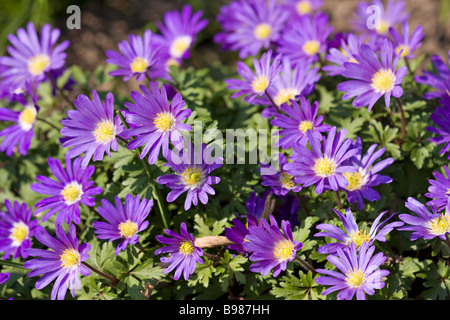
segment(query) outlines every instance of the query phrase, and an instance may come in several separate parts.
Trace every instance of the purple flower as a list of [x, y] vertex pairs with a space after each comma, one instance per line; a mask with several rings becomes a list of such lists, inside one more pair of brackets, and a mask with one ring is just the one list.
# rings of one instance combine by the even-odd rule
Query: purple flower
[[274, 268], [273, 276], [276, 277], [281, 273], [279, 272], [286, 270], [287, 264], [295, 259], [297, 251], [301, 249], [303, 244], [293, 239], [292, 231], [289, 221], [281, 221], [281, 231], [275, 218], [271, 215], [270, 218], [270, 225], [265, 219], [261, 219], [259, 225], [249, 226], [249, 234], [244, 238], [249, 241], [244, 241], [243, 248], [251, 252], [250, 261], [257, 261], [250, 266], [250, 271], [260, 273], [265, 276]]
[[5, 152], [7, 156], [11, 156], [17, 147], [20, 154], [26, 157], [32, 139], [34, 136], [34, 128], [39, 108], [36, 106], [31, 104], [29, 105], [25, 105], [21, 111], [16, 111], [6, 108], [0, 108], [0, 121], [5, 121], [14, 122], [14, 124], [0, 131], [0, 137], [5, 136], [0, 146], [0, 151]]
[[278, 44], [277, 51], [278, 52], [289, 58], [294, 65], [306, 64], [317, 61], [320, 54], [326, 51], [327, 47], [327, 38], [331, 33], [333, 28], [328, 23], [328, 15], [322, 12], [316, 13], [318, 14], [301, 16], [290, 23], [284, 31]]
[[164, 157], [167, 157], [169, 153], [169, 138], [175, 146], [183, 146], [183, 140], [180, 131], [190, 131], [193, 127], [181, 122], [191, 115], [191, 110], [183, 107], [185, 107], [185, 102], [182, 98], [181, 94], [177, 93], [169, 103], [165, 87], [161, 86], [161, 92], [155, 82], [150, 82], [150, 87], [151, 91], [143, 85], [139, 86], [142, 93], [131, 91], [131, 97], [136, 104], [125, 102], [125, 106], [130, 112], [126, 114], [126, 120], [131, 128], [124, 132], [123, 137], [128, 139], [135, 135], [135, 139], [128, 143], [127, 148], [133, 150], [140, 147], [145, 144], [140, 156], [142, 160], [149, 153], [148, 160], [149, 164], [154, 164], [158, 159], [161, 149]]
[[154, 40], [152, 40], [152, 32], [149, 30], [145, 30], [143, 37], [139, 35], [129, 35], [129, 41], [124, 40], [119, 42], [118, 46], [120, 53], [107, 49], [106, 54], [107, 57], [106, 62], [117, 66], [119, 68], [109, 73], [112, 76], [123, 76], [123, 80], [127, 81], [135, 75], [137, 81], [142, 81], [150, 71], [155, 64], [159, 61], [158, 53], [160, 46], [156, 44]]
[[[421, 84], [425, 84], [436, 89], [435, 91], [425, 93], [423, 98], [429, 100], [437, 98], [442, 98], [447, 96], [450, 89], [450, 69], [441, 58], [437, 55], [432, 55], [431, 61], [433, 68], [436, 72], [424, 71], [422, 75], [415, 77], [415, 81]], [[450, 65], [450, 49], [448, 55], [448, 62]]]
[[138, 233], [146, 229], [150, 222], [145, 220], [149, 213], [153, 205], [153, 200], [141, 199], [139, 195], [135, 197], [130, 194], [126, 194], [124, 206], [119, 197], [115, 196], [115, 206], [105, 199], [102, 199], [101, 204], [102, 206], [97, 208], [98, 213], [108, 222], [103, 222], [97, 221], [92, 224], [99, 239], [108, 239], [110, 242], [118, 239], [123, 239], [116, 248], [115, 253], [117, 256], [121, 250], [125, 250], [128, 244], [133, 245], [137, 243], [139, 239]]
[[192, 144], [187, 145], [187, 149], [179, 150], [180, 156], [173, 151], [170, 156], [166, 158], [168, 162], [164, 165], [171, 168], [175, 173], [160, 176], [156, 179], [157, 183], [165, 185], [172, 190], [168, 193], [166, 200], [171, 203], [178, 198], [182, 193], [187, 192], [183, 209], [187, 210], [193, 205], [198, 205], [198, 200], [205, 205], [208, 201], [208, 194], [214, 195], [216, 191], [210, 186], [221, 182], [219, 177], [210, 175], [212, 171], [222, 166], [223, 158], [219, 157], [211, 158], [212, 149], [203, 143], [195, 150]]
[[225, 234], [226, 238], [234, 243], [229, 245], [228, 244], [228, 249], [237, 251], [238, 252], [246, 254], [250, 253], [250, 251], [246, 250], [243, 245], [246, 240], [245, 238], [249, 233], [249, 227], [258, 224], [258, 220], [252, 214], [247, 214], [246, 218], [247, 218], [246, 224], [244, 225], [239, 218], [235, 218], [232, 220], [233, 226], [229, 228], [225, 228]]
[[437, 237], [445, 241], [447, 235], [450, 231], [450, 208], [448, 204], [443, 212], [438, 213], [437, 208], [432, 207], [433, 212], [430, 212], [427, 207], [412, 197], [409, 197], [405, 205], [409, 210], [413, 211], [416, 215], [404, 214], [400, 214], [399, 218], [407, 224], [407, 225], [397, 229], [403, 231], [413, 231], [410, 239], [413, 241], [423, 237], [424, 240], [428, 240]]
[[179, 61], [184, 58], [189, 58], [190, 55], [189, 50], [195, 42], [196, 37], [199, 32], [206, 27], [208, 23], [208, 19], [202, 19], [203, 12], [201, 11], [192, 12], [192, 7], [188, 4], [181, 9], [181, 12], [177, 10], [166, 12], [164, 16], [164, 22], [156, 22], [157, 26], [163, 36], [157, 36], [157, 43], [163, 44], [167, 49], [172, 59]]
[[46, 221], [52, 214], [58, 213], [55, 223], [63, 224], [65, 221], [68, 225], [72, 221], [76, 224], [80, 224], [80, 212], [79, 207], [80, 203], [91, 207], [95, 205], [95, 200], [93, 196], [102, 192], [102, 188], [93, 186], [94, 181], [90, 179], [94, 172], [95, 166], [89, 166], [85, 169], [81, 168], [81, 158], [76, 158], [73, 162], [68, 158], [65, 159], [66, 171], [62, 166], [59, 160], [49, 157], [48, 162], [50, 170], [56, 178], [57, 182], [45, 176], [36, 175], [36, 179], [41, 183], [33, 183], [30, 188], [35, 192], [51, 196], [37, 202], [35, 214], [51, 209], [43, 216], [42, 221]]
[[24, 263], [25, 269], [34, 269], [28, 273], [28, 277], [34, 277], [38, 275], [43, 275], [35, 284], [36, 289], [41, 290], [51, 282], [56, 279], [51, 292], [51, 299], [64, 300], [68, 288], [71, 291], [72, 297], [75, 297], [75, 289], [81, 290], [80, 278], [80, 274], [86, 276], [90, 275], [90, 270], [81, 263], [89, 259], [88, 253], [91, 247], [88, 243], [79, 244], [76, 232], [76, 227], [72, 224], [69, 225], [68, 235], [66, 235], [61, 225], [57, 224], [55, 225], [57, 239], [53, 238], [41, 225], [37, 228], [35, 237], [39, 242], [53, 250], [35, 249], [31, 248], [27, 249], [27, 255], [38, 257], [35, 259], [29, 260]]
[[36, 31], [33, 22], [28, 22], [26, 29], [20, 28], [17, 31], [17, 37], [12, 34], [8, 34], [8, 39], [11, 44], [7, 49], [10, 56], [0, 57], [0, 64], [9, 67], [6, 71], [1, 72], [0, 77], [2, 83], [10, 86], [10, 91], [25, 90], [28, 82], [33, 82], [38, 83], [48, 80], [48, 74], [64, 67], [66, 55], [64, 51], [69, 46], [69, 41], [63, 41], [60, 45], [55, 46], [60, 34], [60, 29], [51, 29], [49, 23], [43, 26], [39, 35]]
[[338, 269], [336, 270], [316, 269], [317, 272], [324, 275], [316, 278], [315, 281], [318, 285], [331, 286], [322, 293], [322, 295], [327, 295], [338, 290], [337, 300], [351, 300], [356, 293], [356, 300], [366, 300], [366, 294], [371, 295], [375, 294], [374, 289], [382, 289], [384, 286], [383, 278], [389, 274], [390, 271], [379, 269], [386, 259], [382, 252], [373, 255], [375, 247], [363, 243], [358, 251], [353, 243], [349, 248], [337, 248], [337, 255], [328, 255], [326, 259]]
[[436, 180], [429, 179], [430, 186], [428, 188], [428, 193], [425, 193], [425, 196], [433, 200], [428, 201], [426, 205], [437, 208], [438, 211], [444, 210], [447, 205], [449, 201], [450, 195], [450, 169], [445, 164], [443, 167], [446, 177], [438, 171], [434, 171], [433, 174]]
[[[270, 187], [272, 193], [278, 196], [284, 196], [292, 190], [294, 192], [299, 192], [302, 188], [302, 186], [297, 184], [293, 181], [293, 176], [289, 175], [284, 169], [285, 166], [288, 162], [284, 154], [279, 153], [279, 159], [280, 171], [275, 173], [271, 175], [267, 174], [262, 175], [262, 180], [261, 185]], [[261, 164], [264, 167], [270, 167], [269, 165]]]
[[[430, 138], [429, 141], [434, 143], [437, 145], [444, 144], [444, 146], [440, 152], [440, 155], [444, 155], [450, 148], [450, 105], [448, 106], [439, 106], [435, 109], [434, 113], [430, 116], [432, 121], [438, 126], [436, 127], [426, 127], [427, 130], [433, 133], [438, 136]], [[447, 159], [450, 159], [450, 152], [447, 157]]]
[[345, 165], [353, 166], [357, 168], [356, 172], [343, 173], [344, 177], [348, 180], [348, 184], [345, 190], [347, 194], [348, 200], [351, 204], [357, 202], [359, 211], [362, 211], [364, 206], [364, 199], [371, 201], [376, 201], [380, 199], [380, 196], [378, 192], [372, 188], [381, 184], [393, 182], [390, 177], [378, 174], [378, 172], [386, 168], [395, 161], [391, 158], [387, 158], [382, 160], [375, 164], [373, 163], [382, 156], [385, 151], [385, 148], [381, 148], [375, 152], [377, 144], [371, 145], [363, 157], [362, 152], [362, 145], [361, 140], [358, 136], [353, 146], [358, 149], [358, 153], [346, 161]]
[[0, 284], [2, 284], [6, 282], [9, 278], [10, 277], [10, 273], [0, 273]]
[[265, 206], [266, 200], [270, 193], [269, 191], [265, 191], [261, 197], [259, 197], [255, 191], [251, 193], [249, 198], [247, 199], [246, 200], [245, 204], [248, 216], [252, 216], [256, 218], [257, 221], [260, 218]]
[[272, 52], [270, 49], [267, 53], [263, 53], [259, 61], [255, 58], [253, 59], [255, 72], [254, 72], [244, 63], [240, 61], [238, 63], [237, 71], [243, 79], [229, 79], [224, 82], [228, 84], [227, 89], [234, 90], [240, 90], [234, 94], [230, 97], [234, 98], [245, 95], [245, 99], [248, 103], [252, 103], [255, 98], [259, 96], [263, 96], [268, 88], [272, 85], [275, 77], [281, 70], [281, 55], [277, 55], [272, 62]]
[[92, 92], [93, 98], [91, 101], [86, 95], [81, 94], [74, 100], [75, 110], [71, 110], [67, 112], [68, 118], [61, 121], [62, 126], [61, 133], [64, 136], [62, 146], [72, 148], [66, 153], [66, 157], [73, 158], [85, 153], [81, 164], [82, 168], [86, 168], [92, 157], [94, 161], [103, 160], [105, 152], [111, 157], [110, 150], [118, 151], [118, 143], [116, 137], [124, 131], [124, 127], [121, 122], [119, 117], [114, 115], [114, 97], [112, 93], [108, 93], [103, 104], [99, 96], [95, 90]]
[[278, 133], [282, 136], [278, 141], [277, 146], [280, 146], [284, 149], [288, 149], [297, 143], [306, 146], [308, 142], [308, 138], [306, 134], [307, 130], [320, 141], [322, 141], [322, 133], [331, 130], [329, 125], [322, 124], [323, 119], [322, 115], [317, 116], [318, 108], [319, 106], [317, 101], [311, 106], [310, 101], [303, 96], [300, 96], [300, 105], [292, 99], [290, 104], [285, 104], [281, 105], [281, 109], [284, 113], [276, 114], [274, 119], [269, 122], [275, 126], [282, 128]]
[[291, 12], [292, 12], [292, 17], [295, 18], [300, 17], [298, 16], [310, 15], [319, 10], [323, 4], [323, 0], [285, 0], [283, 4], [284, 4], [285, 8]]
[[214, 36], [214, 42], [218, 43], [225, 50], [239, 51], [239, 58], [243, 59], [249, 56], [255, 56], [263, 49], [269, 49], [270, 45], [277, 42], [289, 16], [289, 12], [279, 5], [276, 0], [261, 1], [257, 0], [237, 0], [221, 7], [217, 20], [221, 26], [223, 30]]
[[345, 68], [343, 65], [347, 62], [352, 63], [358, 63], [355, 56], [360, 54], [360, 48], [363, 41], [362, 37], [358, 37], [354, 34], [349, 34], [347, 39], [342, 38], [340, 42], [340, 48], [330, 48], [329, 53], [325, 55], [325, 59], [333, 63], [332, 65], [327, 65], [323, 67], [323, 70], [326, 71], [329, 76], [341, 75]]
[[397, 54], [402, 50], [401, 57], [403, 58], [411, 59], [415, 57], [414, 52], [416, 50], [421, 46], [421, 41], [425, 34], [424, 34], [422, 26], [418, 26], [412, 33], [410, 37], [409, 30], [409, 25], [406, 19], [402, 24], [401, 31], [401, 35], [397, 30], [393, 28], [390, 29], [390, 34], [393, 40], [394, 47]]
[[368, 245], [372, 245], [375, 240], [383, 242], [387, 242], [385, 236], [395, 228], [403, 225], [403, 222], [394, 222], [387, 224], [385, 223], [395, 215], [395, 213], [380, 223], [381, 219], [387, 211], [380, 213], [373, 222], [369, 231], [359, 228], [351, 210], [347, 208], [344, 215], [335, 209], [333, 210], [341, 220], [345, 229], [345, 231], [340, 228], [330, 224], [319, 224], [316, 228], [324, 231], [315, 234], [316, 237], [330, 237], [339, 241], [326, 244], [318, 248], [318, 252], [321, 254], [335, 254], [338, 248], [342, 249], [351, 245], [355, 245], [356, 249], [359, 249], [364, 242]]
[[315, 190], [317, 194], [321, 194], [324, 190], [331, 189], [335, 191], [344, 188], [348, 186], [348, 182], [343, 173], [356, 171], [355, 167], [343, 165], [343, 162], [357, 153], [357, 148], [348, 150], [351, 146], [351, 138], [344, 141], [346, 133], [345, 129], [340, 130], [336, 135], [336, 127], [332, 127], [321, 145], [319, 139], [308, 130], [306, 133], [311, 146], [311, 150], [300, 144], [297, 144], [292, 147], [294, 152], [290, 159], [293, 161], [285, 165], [285, 169], [287, 173], [295, 177], [295, 182], [302, 184], [304, 188], [315, 184]]
[[394, 56], [393, 44], [386, 38], [381, 49], [381, 62], [377, 55], [371, 47], [365, 44], [361, 44], [361, 51], [360, 55], [355, 55], [356, 63], [347, 62], [343, 64], [344, 69], [341, 74], [345, 77], [354, 79], [337, 84], [337, 90], [346, 92], [341, 99], [345, 100], [356, 97], [353, 102], [353, 107], [363, 107], [368, 106], [369, 112], [376, 102], [384, 95], [386, 107], [390, 106], [391, 95], [397, 98], [402, 97], [403, 91], [400, 85], [407, 71], [407, 66], [396, 69], [397, 63], [400, 57], [400, 53]]
[[27, 258], [25, 251], [26, 249], [31, 247], [31, 240], [35, 233], [35, 230], [38, 224], [38, 220], [32, 220], [32, 207], [27, 207], [26, 203], [20, 204], [15, 200], [13, 206], [10, 201], [6, 199], [5, 202], [7, 213], [0, 212], [0, 251], [5, 253], [1, 259], [5, 260], [11, 255], [15, 260], [20, 256], [23, 258]]
[[174, 279], [178, 280], [182, 273], [186, 282], [190, 275], [194, 273], [197, 263], [203, 264], [201, 257], [203, 254], [203, 250], [195, 245], [195, 241], [193, 235], [188, 233], [186, 225], [183, 221], [180, 226], [180, 234], [165, 228], [164, 232], [172, 238], [167, 238], [158, 234], [156, 238], [160, 243], [167, 244], [168, 246], [160, 248], [155, 251], [155, 255], [158, 255], [162, 253], [169, 253], [168, 257], [161, 257], [160, 262], [170, 264], [163, 272], [165, 275], [175, 269]]

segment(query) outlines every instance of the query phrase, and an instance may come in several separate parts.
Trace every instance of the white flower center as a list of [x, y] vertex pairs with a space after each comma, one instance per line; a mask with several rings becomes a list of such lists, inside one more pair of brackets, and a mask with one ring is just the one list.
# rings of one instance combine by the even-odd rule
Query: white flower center
[[170, 47], [170, 55], [175, 58], [181, 58], [189, 47], [190, 47], [192, 41], [192, 37], [187, 35], [183, 35], [185, 36], [180, 36], [175, 39], [172, 43]]

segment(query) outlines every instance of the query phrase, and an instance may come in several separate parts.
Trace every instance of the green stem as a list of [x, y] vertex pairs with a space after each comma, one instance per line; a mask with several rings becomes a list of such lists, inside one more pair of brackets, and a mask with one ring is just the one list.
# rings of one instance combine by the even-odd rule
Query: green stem
[[113, 287], [117, 285], [120, 281], [116, 278], [98, 270], [91, 266], [87, 263], [86, 262], [82, 262], [82, 264], [99, 275], [110, 281]]
[[404, 111], [402, 105], [402, 104], [399, 98], [395, 98], [400, 112], [401, 118], [401, 135], [400, 146], [402, 145], [405, 139], [406, 135], [406, 121]]
[[0, 260], [0, 265], [2, 265], [18, 268], [25, 269], [22, 263], [17, 263], [9, 261], [4, 261]]
[[36, 119], [48, 125], [55, 130], [59, 132], [60, 132], [61, 129], [57, 127], [57, 126], [50, 122], [45, 119], [38, 117]]
[[[140, 159], [147, 174], [149, 179], [149, 183], [151, 186], [153, 190], [154, 196], [156, 199], [161, 216], [162, 221], [165, 228], [168, 229], [168, 225], [166, 217], [167, 211], [167, 209], [164, 204], [162, 196], [159, 189], [155, 183], [152, 177], [151, 169], [149, 163], [143, 158], [141, 158], [141, 148], [137, 148], [136, 151], [139, 158]], [[117, 113], [123, 124], [126, 129], [129, 129], [130, 127], [126, 121], [126, 120], [120, 110], [118, 110]]]
[[313, 275], [317, 274], [317, 273], [313, 266], [312, 267], [309, 263], [297, 256], [296, 256], [295, 260], [305, 269], [308, 271], [310, 271], [314, 274]]
[[336, 197], [337, 201], [338, 210], [341, 210], [342, 208], [342, 206], [339, 193], [338, 191], [334, 192], [336, 193]]

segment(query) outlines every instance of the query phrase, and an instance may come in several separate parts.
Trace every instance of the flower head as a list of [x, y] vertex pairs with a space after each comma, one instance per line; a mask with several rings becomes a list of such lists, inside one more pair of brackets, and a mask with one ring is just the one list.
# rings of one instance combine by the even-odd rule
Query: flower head
[[303, 244], [293, 239], [292, 231], [289, 221], [281, 221], [281, 231], [275, 218], [271, 215], [270, 218], [270, 225], [263, 217], [258, 225], [249, 226], [249, 234], [244, 238], [248, 241], [244, 241], [243, 248], [251, 252], [250, 261], [257, 261], [250, 266], [250, 271], [260, 273], [264, 276], [268, 274], [275, 267], [273, 275], [276, 278], [280, 272], [286, 270], [287, 264], [295, 259], [297, 251], [301, 249]]
[[325, 55], [325, 59], [334, 64], [330, 65], [323, 66], [323, 70], [326, 71], [329, 76], [341, 75], [345, 68], [343, 65], [347, 62], [352, 63], [358, 63], [355, 57], [360, 54], [360, 49], [363, 39], [359, 37], [354, 34], [350, 34], [345, 38], [341, 38], [340, 43], [338, 48], [333, 47], [329, 49], [329, 53]]
[[214, 41], [222, 46], [223, 49], [228, 50], [239, 51], [239, 58], [243, 59], [249, 56], [255, 56], [263, 49], [268, 49], [270, 45], [277, 42], [289, 16], [288, 11], [278, 4], [276, 0], [263, 1], [253, 0], [238, 0], [221, 7], [220, 12], [217, 19], [223, 30], [217, 33], [214, 37]]
[[125, 250], [128, 244], [132, 245], [136, 244], [139, 239], [138, 233], [148, 228], [149, 222], [145, 220], [149, 213], [153, 205], [153, 200], [142, 199], [142, 202], [139, 195], [134, 197], [130, 194], [127, 194], [124, 205], [118, 196], [115, 197], [115, 206], [105, 199], [102, 199], [101, 206], [97, 208], [98, 213], [108, 222], [97, 221], [92, 224], [99, 239], [108, 239], [110, 242], [121, 238], [122, 240], [116, 248], [115, 254], [118, 255], [121, 250]]
[[450, 231], [450, 208], [448, 204], [441, 214], [434, 206], [431, 213], [427, 208], [427, 207], [412, 197], [409, 197], [405, 205], [408, 209], [414, 212], [418, 216], [407, 214], [400, 214], [398, 217], [408, 225], [398, 228], [398, 230], [407, 231], [413, 231], [411, 235], [411, 241], [413, 241], [423, 237], [424, 240], [428, 240], [437, 237], [445, 241], [447, 235]]
[[20, 256], [23, 258], [27, 258], [25, 251], [27, 248], [31, 247], [31, 240], [34, 236], [35, 230], [38, 224], [38, 220], [32, 220], [32, 207], [27, 207], [26, 203], [20, 204], [15, 200], [13, 206], [9, 200], [5, 200], [5, 204], [7, 211], [6, 213], [0, 212], [0, 251], [5, 253], [2, 258], [4, 260], [11, 256], [16, 259]]
[[[262, 175], [262, 181], [261, 185], [270, 187], [273, 193], [278, 196], [284, 196], [292, 190], [294, 192], [299, 192], [302, 188], [302, 186], [297, 184], [293, 181], [293, 177], [286, 172], [284, 168], [288, 162], [285, 156], [281, 153], [278, 154], [280, 169], [281, 170], [271, 175], [267, 174]], [[271, 167], [268, 165], [262, 164], [263, 167]]]
[[341, 99], [345, 100], [356, 97], [353, 102], [353, 107], [361, 107], [368, 106], [369, 112], [374, 105], [383, 95], [387, 109], [390, 105], [391, 96], [398, 98], [402, 96], [403, 90], [400, 85], [407, 71], [406, 66], [396, 69], [397, 63], [400, 57], [400, 53], [395, 55], [392, 43], [385, 38], [381, 51], [381, 61], [378, 57], [374, 50], [369, 46], [365, 44], [361, 44], [361, 51], [360, 55], [355, 55], [356, 63], [347, 62], [343, 64], [345, 69], [341, 74], [345, 77], [354, 79], [337, 84], [337, 90], [346, 92]]
[[123, 137], [128, 139], [135, 135], [135, 139], [128, 143], [128, 149], [133, 150], [145, 144], [140, 156], [142, 160], [149, 153], [148, 160], [149, 164], [154, 164], [158, 159], [161, 149], [164, 157], [167, 157], [169, 153], [169, 140], [176, 146], [183, 146], [183, 140], [180, 131], [190, 131], [193, 127], [181, 122], [191, 115], [191, 110], [183, 107], [185, 107], [185, 102], [182, 98], [181, 94], [177, 93], [169, 103], [166, 90], [163, 85], [160, 90], [155, 82], [150, 82], [150, 90], [141, 84], [140, 87], [142, 94], [135, 91], [131, 91], [131, 97], [136, 104], [126, 102], [125, 106], [130, 112], [126, 114], [126, 119], [131, 128], [124, 132]]
[[160, 248], [155, 251], [155, 255], [158, 255], [162, 253], [169, 253], [168, 257], [162, 257], [161, 262], [169, 264], [168, 268], [163, 271], [164, 275], [175, 269], [174, 279], [178, 280], [182, 274], [185, 280], [187, 281], [190, 275], [194, 273], [197, 263], [203, 264], [201, 257], [203, 254], [203, 250], [195, 245], [195, 241], [193, 235], [188, 233], [186, 225], [183, 221], [180, 226], [180, 234], [165, 228], [164, 232], [172, 238], [167, 238], [161, 235], [156, 235], [156, 240], [163, 244], [167, 244], [168, 246]]
[[321, 145], [320, 140], [308, 129], [306, 133], [311, 147], [311, 150], [300, 144], [293, 145], [294, 154], [290, 157], [292, 161], [284, 166], [287, 173], [295, 177], [295, 181], [305, 187], [310, 186], [314, 184], [316, 193], [320, 194], [325, 190], [331, 189], [335, 191], [344, 188], [348, 186], [348, 182], [342, 173], [349, 172], [354, 172], [357, 168], [350, 166], [343, 165], [344, 161], [356, 154], [357, 149], [349, 149], [351, 146], [351, 138], [344, 141], [346, 133], [345, 128], [336, 133], [336, 127], [332, 127]]
[[324, 275], [316, 278], [315, 281], [318, 285], [331, 286], [321, 294], [326, 295], [339, 290], [337, 297], [338, 300], [351, 300], [356, 295], [357, 300], [366, 300], [366, 294], [370, 295], [374, 295], [374, 289], [382, 289], [385, 284], [382, 278], [389, 274], [389, 271], [380, 269], [379, 268], [387, 258], [380, 252], [373, 256], [375, 247], [363, 243], [358, 251], [353, 243], [350, 247], [342, 248], [337, 248], [337, 255], [328, 255], [327, 260], [335, 266], [337, 270], [316, 269], [317, 272]]
[[95, 90], [92, 92], [93, 98], [91, 101], [86, 95], [81, 94], [74, 100], [75, 110], [71, 110], [67, 112], [68, 118], [61, 121], [62, 126], [61, 133], [64, 136], [62, 146], [72, 148], [67, 152], [66, 156], [70, 158], [76, 157], [83, 153], [85, 153], [81, 164], [82, 168], [86, 168], [92, 157], [94, 161], [103, 160], [105, 152], [111, 157], [110, 150], [118, 151], [118, 143], [116, 137], [124, 131], [124, 127], [119, 117], [114, 115], [114, 97], [112, 93], [108, 93], [103, 104], [99, 96]]
[[35, 192], [50, 196], [37, 202], [35, 214], [51, 209], [43, 216], [42, 220], [45, 221], [54, 214], [57, 213], [56, 223], [63, 224], [65, 221], [68, 225], [72, 221], [76, 224], [80, 224], [80, 212], [79, 207], [80, 203], [91, 207], [95, 205], [95, 200], [93, 196], [102, 192], [102, 188], [93, 186], [93, 181], [89, 180], [94, 173], [95, 167], [91, 165], [84, 169], [81, 166], [82, 158], [76, 158], [72, 164], [72, 159], [66, 158], [65, 161], [66, 169], [63, 168], [59, 160], [49, 157], [48, 162], [50, 170], [57, 180], [53, 180], [45, 176], [38, 175], [36, 178], [40, 183], [33, 183], [30, 188]]
[[109, 73], [112, 76], [123, 76], [123, 80], [127, 81], [135, 75], [137, 81], [142, 81], [151, 70], [155, 63], [159, 62], [159, 56], [158, 54], [160, 47], [153, 39], [151, 30], [146, 30], [142, 36], [138, 35], [129, 35], [129, 41], [124, 40], [119, 42], [118, 46], [120, 53], [110, 50], [105, 51], [107, 57], [106, 62], [117, 66], [119, 67]]
[[292, 13], [291, 18], [295, 19], [296, 18], [306, 15], [311, 15], [315, 12], [319, 10], [323, 4], [323, 0], [285, 0], [283, 5], [287, 8], [285, 9], [291, 11]]
[[159, 176], [156, 181], [161, 184], [164, 184], [171, 189], [167, 196], [167, 201], [172, 202], [179, 197], [182, 193], [187, 192], [184, 207], [186, 211], [193, 205], [198, 205], [198, 200], [205, 205], [208, 201], [208, 194], [214, 195], [216, 191], [210, 186], [221, 182], [219, 177], [210, 175], [212, 171], [222, 166], [223, 158], [219, 157], [211, 158], [212, 149], [203, 143], [195, 150], [193, 144], [186, 144], [185, 150], [179, 150], [180, 156], [173, 151], [170, 156], [166, 158], [168, 162], [164, 165], [171, 168], [176, 173]]
[[[429, 139], [429, 140], [437, 145], [443, 144], [445, 146], [441, 149], [440, 154], [443, 155], [450, 149], [450, 126], [449, 128], [450, 120], [450, 106], [445, 105], [443, 106], [438, 106], [435, 110], [431, 116], [431, 120], [436, 124], [436, 127], [426, 127], [427, 130], [437, 135]], [[447, 159], [450, 159], [450, 152], [447, 156]]]
[[69, 226], [68, 234], [66, 235], [61, 225], [57, 224], [55, 225], [57, 239], [53, 238], [41, 225], [37, 228], [35, 237], [40, 242], [52, 250], [37, 249], [31, 248], [27, 249], [27, 254], [38, 258], [29, 260], [24, 263], [25, 269], [34, 269], [28, 273], [28, 277], [34, 277], [42, 274], [43, 276], [37, 280], [35, 285], [36, 289], [41, 290], [51, 282], [56, 279], [51, 294], [51, 299], [64, 300], [68, 288], [71, 291], [72, 297], [75, 297], [75, 289], [81, 290], [80, 278], [80, 274], [86, 276], [90, 275], [90, 270], [81, 263], [89, 259], [90, 244], [86, 243], [80, 244], [77, 237], [75, 225], [71, 224]]
[[437, 55], [433, 55], [431, 58], [431, 62], [433, 67], [434, 72], [428, 71], [423, 71], [423, 74], [415, 77], [415, 81], [418, 83], [427, 85], [435, 89], [434, 91], [428, 92], [424, 94], [423, 98], [429, 100], [437, 98], [441, 98], [448, 97], [450, 90], [450, 50], [449, 50], [447, 59], [449, 66], [444, 62], [441, 57]]
[[414, 52], [416, 50], [421, 46], [421, 41], [424, 36], [423, 30], [422, 26], [417, 26], [415, 30], [414, 30], [410, 36], [409, 31], [409, 24], [406, 19], [402, 24], [401, 30], [401, 34], [394, 28], [390, 28], [390, 34], [393, 40], [394, 47], [397, 54], [402, 50], [401, 57], [411, 59], [415, 57]]
[[433, 200], [428, 201], [426, 205], [437, 208], [439, 211], [445, 209], [449, 201], [450, 197], [450, 169], [444, 165], [443, 167], [446, 177], [441, 173], [437, 171], [432, 172], [436, 180], [429, 180], [430, 185], [428, 188], [428, 193], [425, 194], [425, 196]]
[[345, 215], [334, 209], [333, 209], [340, 219], [342, 221], [345, 231], [340, 228], [330, 224], [318, 224], [317, 229], [324, 231], [314, 234], [318, 237], [329, 237], [338, 240], [338, 242], [329, 243], [319, 247], [318, 252], [322, 254], [335, 254], [338, 248], [348, 247], [353, 244], [355, 245], [356, 249], [359, 249], [364, 242], [368, 245], [372, 245], [375, 240], [383, 242], [387, 242], [385, 236], [395, 228], [403, 225], [403, 222], [393, 222], [386, 224], [395, 214], [395, 213], [380, 223], [381, 218], [385, 215], [386, 211], [379, 214], [372, 224], [370, 230], [365, 230], [359, 227], [350, 208], [346, 208]]

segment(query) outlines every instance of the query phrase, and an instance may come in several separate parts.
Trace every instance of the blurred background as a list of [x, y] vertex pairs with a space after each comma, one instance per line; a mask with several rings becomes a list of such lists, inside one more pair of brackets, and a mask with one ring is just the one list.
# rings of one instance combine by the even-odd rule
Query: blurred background
[[[221, 5], [228, 3], [231, 0], [88, 0], [0, 0], [0, 55], [4, 55], [8, 44], [7, 37], [8, 33], [15, 33], [18, 28], [25, 25], [29, 20], [40, 26], [47, 22], [61, 29], [62, 35], [60, 39], [70, 39], [71, 45], [67, 51], [68, 55], [67, 65], [76, 64], [86, 70], [92, 70], [100, 64], [104, 64], [106, 49], [117, 50], [117, 44], [120, 40], [127, 39], [129, 33], [140, 33], [145, 27], [156, 31], [155, 22], [162, 19], [165, 12], [169, 10], [180, 9], [185, 3], [189, 3], [196, 9], [201, 9], [210, 22], [209, 26], [202, 34], [202, 38], [198, 40], [194, 64], [198, 64], [224, 58], [219, 45], [212, 43], [212, 37], [220, 28], [215, 19]], [[433, 54], [439, 54], [446, 62], [450, 44], [450, 0], [405, 0], [407, 8], [410, 13], [410, 27], [412, 31], [417, 25], [422, 25], [425, 33], [423, 44], [418, 53], [427, 53], [426, 63]], [[329, 14], [331, 23], [336, 31], [350, 31], [349, 20], [359, 0], [324, 0], [323, 10]], [[81, 10], [81, 29], [69, 30], [66, 26], [66, 20], [71, 15], [65, 12], [69, 5], [78, 5]]]

